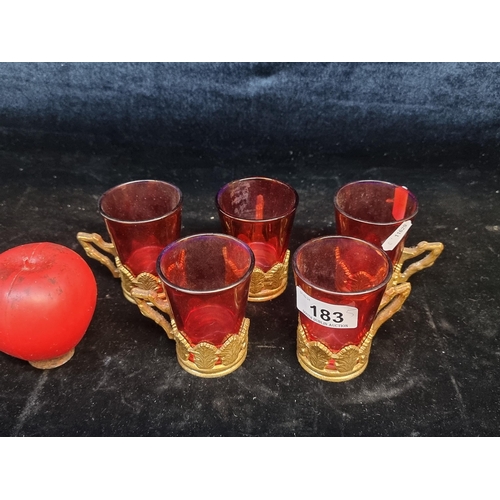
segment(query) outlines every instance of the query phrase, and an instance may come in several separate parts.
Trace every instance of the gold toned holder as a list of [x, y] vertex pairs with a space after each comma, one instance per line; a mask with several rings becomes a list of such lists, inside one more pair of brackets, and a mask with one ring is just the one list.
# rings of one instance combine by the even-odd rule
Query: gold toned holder
[[287, 284], [288, 271], [290, 255], [290, 250], [287, 250], [283, 262], [275, 264], [274, 266], [265, 273], [257, 267], [255, 267], [252, 273], [250, 285], [249, 300], [251, 302], [261, 302], [270, 300], [275, 298], [282, 294], [286, 288]]
[[[218, 347], [205, 341], [195, 345], [191, 345], [183, 332], [178, 329], [172, 315], [170, 304], [164, 293], [160, 294], [153, 290], [146, 290], [139, 288], [133, 288], [131, 293], [142, 314], [154, 321], [163, 328], [169, 338], [176, 340], [176, 350], [178, 361], [182, 368], [193, 375], [205, 378], [212, 378], [224, 376], [236, 370], [244, 361], [247, 355], [248, 339], [248, 332], [250, 321], [247, 317], [243, 319], [238, 333], [229, 334], [222, 346]], [[152, 307], [154, 306], [169, 316], [170, 322], [159, 312]]]
[[[132, 288], [138, 287], [147, 290], [156, 290], [161, 287], [159, 281], [154, 275], [144, 272], [136, 276], [132, 273], [128, 267], [123, 264], [117, 254], [114, 244], [106, 242], [99, 234], [79, 232], [77, 235], [77, 239], [80, 243], [89, 257], [98, 261], [109, 269], [115, 278], [120, 278], [123, 294], [130, 303], [137, 304], [131, 294]], [[100, 249], [108, 253], [113, 259], [113, 261], [107, 256], [95, 249], [94, 245]]]
[[309, 341], [306, 327], [302, 325], [299, 317], [297, 332], [297, 355], [300, 365], [310, 374], [322, 380], [333, 382], [341, 382], [350, 380], [362, 374], [367, 365], [373, 338], [382, 324], [398, 312], [409, 295], [411, 290], [411, 283], [403, 283], [387, 289], [383, 297], [375, 319], [370, 329], [358, 345], [348, 345], [336, 352], [331, 350], [319, 341]]
[[[113, 243], [106, 242], [99, 234], [79, 232], [77, 238], [88, 256], [98, 261], [109, 269], [114, 277], [121, 279], [122, 290], [126, 299], [138, 306], [142, 314], [151, 319], [161, 326], [170, 338], [176, 340], [176, 350], [179, 363], [188, 372], [199, 377], [212, 378], [226, 375], [237, 369], [246, 358], [248, 342], [248, 331], [250, 320], [245, 317], [241, 325], [239, 332], [229, 335], [222, 346], [218, 347], [208, 342], [202, 342], [194, 346], [190, 344], [183, 333], [179, 331], [172, 316], [170, 305], [162, 289], [160, 280], [155, 276], [149, 273], [141, 273], [135, 277], [129, 268], [121, 263]], [[280, 289], [271, 291], [276, 294], [259, 300], [268, 300], [280, 294], [286, 286], [286, 276], [289, 253], [287, 251], [284, 285], [282, 285], [282, 268], [285, 264], [278, 264], [266, 274], [265, 286], [279, 284]], [[169, 316], [170, 322], [158, 311], [153, 308], [155, 307]], [[107, 253], [110, 257], [101, 253], [95, 247]]]
[[[414, 247], [405, 247], [398, 263], [395, 265], [391, 282], [393, 286], [398, 284], [405, 283], [415, 273], [424, 269], [432, 266], [444, 249], [443, 243], [439, 242], [429, 242], [423, 241]], [[402, 268], [406, 261], [419, 256], [427, 252], [428, 254], [420, 260], [410, 264], [403, 272]]]

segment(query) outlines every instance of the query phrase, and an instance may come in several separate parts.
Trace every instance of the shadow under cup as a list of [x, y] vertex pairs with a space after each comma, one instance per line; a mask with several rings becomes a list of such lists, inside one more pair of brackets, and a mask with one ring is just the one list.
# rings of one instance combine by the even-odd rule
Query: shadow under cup
[[[296, 286], [299, 320], [297, 332], [297, 355], [302, 368], [318, 378], [330, 381], [346, 381], [362, 373], [366, 367], [372, 339], [379, 326], [400, 308], [407, 295], [401, 298], [388, 315], [379, 316], [383, 299], [393, 271], [392, 263], [385, 252], [371, 244], [355, 238], [339, 236], [328, 236], [311, 240], [301, 245], [295, 253], [292, 262]], [[409, 293], [410, 283], [391, 288], [392, 295]]]

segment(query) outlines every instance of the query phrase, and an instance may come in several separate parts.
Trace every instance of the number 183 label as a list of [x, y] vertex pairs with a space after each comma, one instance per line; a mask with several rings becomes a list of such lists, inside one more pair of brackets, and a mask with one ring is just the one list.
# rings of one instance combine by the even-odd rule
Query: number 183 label
[[311, 320], [323, 326], [331, 328], [356, 328], [358, 325], [358, 309], [354, 307], [337, 305], [332, 304], [317, 300], [307, 294], [298, 286], [296, 287], [297, 307], [300, 311]]

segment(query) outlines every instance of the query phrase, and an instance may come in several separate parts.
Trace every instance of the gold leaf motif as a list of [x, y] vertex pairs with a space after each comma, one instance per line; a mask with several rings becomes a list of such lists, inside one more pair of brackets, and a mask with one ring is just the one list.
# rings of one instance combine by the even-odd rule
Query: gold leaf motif
[[372, 339], [376, 332], [374, 333], [372, 328], [370, 328], [370, 329], [364, 337], [358, 347], [359, 348], [360, 358], [360, 363], [364, 358], [364, 352], [368, 350], [368, 352], [370, 351], [371, 347]]
[[227, 366], [235, 362], [241, 350], [243, 342], [243, 338], [236, 335], [232, 335], [224, 344], [220, 350], [220, 357], [223, 364]]
[[338, 371], [343, 373], [352, 371], [358, 363], [359, 358], [360, 354], [358, 347], [351, 345], [349, 345], [340, 350], [335, 357], [335, 366]]
[[299, 320], [299, 322], [297, 330], [297, 348], [299, 353], [303, 355], [305, 355], [307, 351], [307, 339], [305, 335], [305, 332]]
[[244, 318], [240, 326], [240, 328], [238, 334], [239, 335], [243, 337], [243, 346], [245, 346], [248, 338], [248, 332], [250, 323], [250, 319], [248, 318]]
[[115, 257], [115, 263], [120, 275], [122, 281], [122, 285], [124, 289], [130, 292], [132, 288], [138, 286], [135, 277], [131, 271], [124, 265], [120, 261], [119, 257]]
[[318, 343], [316, 344], [309, 345], [309, 358], [312, 365], [316, 368], [321, 370], [325, 369], [326, 366], [330, 359], [330, 356], [327, 348], [322, 345]]
[[188, 348], [183, 342], [177, 341], [176, 344], [177, 356], [184, 360], [188, 360], [190, 354]]
[[403, 264], [404, 263], [400, 261], [398, 264], [394, 265], [393, 270], [391, 281], [392, 286], [396, 286], [398, 283], [401, 277], [401, 273]]
[[[304, 369], [312, 375], [320, 379], [330, 381], [341, 382], [353, 379], [362, 373], [367, 364], [370, 351], [372, 335], [370, 336], [371, 329], [365, 336], [359, 345], [350, 345], [346, 346], [339, 351], [335, 353], [319, 341], [308, 341], [308, 335], [306, 326], [301, 323], [299, 315], [299, 322], [297, 330], [297, 353], [299, 361]], [[329, 365], [330, 361], [334, 361], [335, 367]]]
[[237, 334], [231, 334], [219, 349], [214, 345], [209, 342], [204, 341], [196, 345], [192, 346], [182, 332], [178, 330], [174, 320], [172, 318], [172, 328], [177, 347], [177, 356], [181, 366], [191, 373], [201, 377], [215, 377], [224, 375], [231, 372], [240, 366], [244, 359], [246, 354], [248, 339], [248, 332], [250, 321], [248, 318], [244, 318]]
[[262, 270], [258, 268], [254, 268], [251, 278], [250, 287], [250, 294], [257, 294], [261, 292], [265, 287], [266, 279], [266, 275]]
[[279, 288], [282, 284], [283, 280], [287, 278], [287, 268], [283, 264], [279, 263], [274, 266], [266, 274], [266, 278], [265, 285], [267, 289], [274, 289]]
[[171, 321], [172, 329], [174, 338], [176, 342], [177, 350], [178, 354], [185, 360], [188, 360], [191, 353], [190, 348], [191, 347], [189, 343], [182, 333], [178, 330], [174, 319], [172, 317]]
[[136, 281], [139, 287], [145, 290], [157, 290], [160, 285], [158, 278], [151, 274], [146, 272], [138, 274]]
[[205, 370], [212, 369], [217, 361], [217, 348], [211, 344], [206, 342], [202, 342], [195, 347], [194, 354], [194, 361], [197, 367]]
[[264, 290], [274, 290], [278, 289], [284, 285], [287, 279], [290, 251], [287, 250], [284, 261], [281, 263], [277, 263], [265, 273], [260, 268], [255, 267], [251, 277], [250, 294], [254, 295], [258, 294]]

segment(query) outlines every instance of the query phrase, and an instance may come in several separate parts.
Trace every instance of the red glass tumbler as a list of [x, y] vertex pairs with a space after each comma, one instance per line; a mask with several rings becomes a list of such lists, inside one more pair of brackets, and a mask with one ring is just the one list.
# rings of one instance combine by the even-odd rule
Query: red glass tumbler
[[[99, 200], [99, 210], [104, 219], [112, 243], [107, 243], [97, 234], [79, 233], [77, 237], [84, 247], [88, 255], [100, 261], [108, 267], [116, 277], [121, 277], [123, 293], [127, 299], [135, 303], [130, 294], [131, 288], [135, 286], [153, 287], [159, 285], [156, 275], [156, 261], [163, 248], [180, 237], [182, 201], [182, 193], [176, 186], [160, 180], [139, 180], [122, 184], [112, 188], [104, 193]], [[95, 245], [114, 256], [114, 263], [107, 257], [96, 250], [92, 245]]]
[[[157, 269], [164, 291], [163, 298], [156, 292], [133, 289], [132, 293], [143, 314], [159, 323], [171, 338], [175, 338], [178, 360], [182, 367], [190, 373], [204, 377], [218, 377], [232, 372], [242, 364], [246, 356], [249, 321], [245, 316], [251, 277], [255, 260], [251, 249], [243, 242], [226, 234], [199, 234], [175, 241], [164, 249], [158, 260]], [[151, 304], [171, 317], [169, 322], [154, 309]]]
[[230, 182], [220, 189], [216, 197], [216, 203], [220, 219], [224, 232], [238, 238], [249, 245], [255, 256], [255, 267], [252, 277], [249, 300], [256, 302], [270, 300], [278, 296], [285, 290], [287, 283], [289, 258], [290, 254], [288, 247], [294, 218], [298, 203], [298, 193], [289, 185], [275, 179], [260, 177], [253, 177]]
[[380, 325], [400, 309], [410, 290], [409, 283], [390, 288], [383, 303], [383, 297], [392, 274], [392, 263], [385, 252], [371, 244], [356, 238], [337, 236], [328, 236], [311, 240], [298, 247], [293, 258], [293, 267], [297, 296], [297, 307], [299, 311], [297, 355], [300, 363], [304, 369], [316, 377], [330, 381], [345, 381], [360, 375], [366, 367], [372, 339]]
[[[414, 219], [418, 211], [418, 203], [416, 197], [405, 187], [383, 181], [371, 180], [363, 180], [350, 183], [340, 188], [334, 198], [335, 215], [337, 234], [359, 238], [375, 245], [387, 252], [394, 266], [393, 284], [404, 282], [414, 273], [433, 264], [444, 248], [442, 243], [420, 242], [417, 247], [405, 248], [405, 243]], [[403, 263], [407, 260], [425, 253], [425, 257], [417, 262], [412, 263], [403, 274], [402, 270]]]

